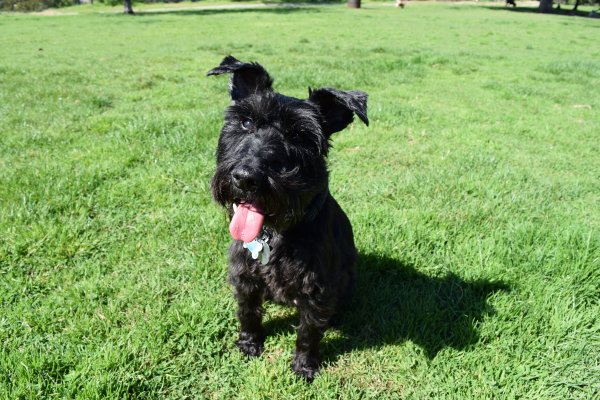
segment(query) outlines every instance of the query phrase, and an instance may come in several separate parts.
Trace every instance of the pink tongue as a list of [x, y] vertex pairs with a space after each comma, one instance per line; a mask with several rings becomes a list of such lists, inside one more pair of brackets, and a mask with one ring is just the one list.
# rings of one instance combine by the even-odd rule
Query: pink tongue
[[237, 209], [234, 214], [229, 227], [230, 232], [234, 240], [241, 240], [245, 242], [251, 242], [257, 237], [263, 225], [264, 215], [260, 214], [253, 206], [245, 203], [243, 203], [238, 205]]

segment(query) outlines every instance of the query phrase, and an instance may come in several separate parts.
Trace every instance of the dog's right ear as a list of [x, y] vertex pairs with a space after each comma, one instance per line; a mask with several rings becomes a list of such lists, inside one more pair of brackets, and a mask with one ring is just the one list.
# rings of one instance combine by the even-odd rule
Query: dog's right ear
[[230, 84], [229, 88], [231, 99], [235, 101], [240, 100], [252, 94], [267, 91], [271, 91], [273, 81], [265, 69], [259, 63], [244, 63], [229, 55], [224, 58], [219, 66], [207, 72], [207, 76], [214, 75], [218, 75], [226, 73], [231, 73]]

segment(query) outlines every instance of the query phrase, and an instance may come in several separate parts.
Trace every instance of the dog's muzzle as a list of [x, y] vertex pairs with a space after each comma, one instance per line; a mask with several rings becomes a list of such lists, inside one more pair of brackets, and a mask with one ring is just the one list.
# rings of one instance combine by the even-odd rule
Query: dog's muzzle
[[231, 172], [232, 181], [233, 185], [242, 191], [246, 191], [253, 192], [260, 188], [266, 180], [266, 175], [257, 170], [244, 167], [237, 167]]

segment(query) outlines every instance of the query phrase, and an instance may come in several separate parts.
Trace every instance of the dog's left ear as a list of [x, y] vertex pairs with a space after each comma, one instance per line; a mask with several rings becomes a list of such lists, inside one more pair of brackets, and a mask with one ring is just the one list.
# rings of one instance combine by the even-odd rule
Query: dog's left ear
[[345, 91], [329, 88], [324, 88], [313, 90], [309, 87], [309, 101], [317, 105], [324, 119], [324, 131], [328, 136], [343, 129], [353, 121], [353, 115], [355, 114], [368, 126], [369, 123], [367, 115], [367, 102], [368, 94], [361, 91]]
[[232, 73], [229, 90], [232, 101], [240, 100], [252, 94], [272, 90], [272, 85], [273, 81], [265, 69], [259, 63], [244, 63], [229, 55], [223, 59], [221, 63], [218, 67], [214, 68], [207, 72], [207, 76], [214, 75], [218, 75], [226, 73]]

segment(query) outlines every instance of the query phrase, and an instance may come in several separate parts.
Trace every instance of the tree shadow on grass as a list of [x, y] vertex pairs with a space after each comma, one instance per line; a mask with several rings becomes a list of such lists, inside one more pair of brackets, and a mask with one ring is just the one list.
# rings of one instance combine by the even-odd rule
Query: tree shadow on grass
[[175, 9], [170, 10], [142, 11], [136, 12], [135, 16], [154, 16], [167, 15], [190, 16], [205, 16], [214, 15], [235, 14], [254, 13], [277, 14], [290, 14], [298, 12], [309, 13], [318, 13], [321, 11], [317, 8], [311, 7], [304, 7], [300, 6], [296, 7], [290, 7], [273, 4], [266, 5], [268, 6], [257, 8], [225, 8], [203, 9], [183, 9], [179, 10]]
[[[340, 337], [323, 341], [321, 348], [323, 362], [333, 362], [343, 354], [358, 349], [363, 349], [401, 343], [409, 339], [422, 348], [428, 358], [433, 359], [443, 348], [465, 349], [478, 342], [479, 336], [476, 325], [487, 315], [491, 315], [495, 312], [488, 302], [489, 297], [497, 292], [510, 290], [506, 283], [483, 280], [466, 281], [453, 274], [449, 274], [443, 277], [432, 277], [419, 272], [415, 267], [385, 256], [369, 254], [360, 254], [358, 262], [358, 279], [353, 301], [343, 315], [336, 327], [341, 333]], [[297, 314], [270, 320], [265, 323], [268, 334], [291, 330], [291, 324], [296, 323]]]
[[483, 6], [486, 8], [491, 10], [502, 11], [514, 12], [521, 13], [533, 13], [545, 15], [570, 16], [593, 18], [588, 11], [577, 10], [575, 11], [572, 10], [573, 5], [570, 5], [560, 9], [553, 8], [551, 12], [543, 14], [539, 12], [538, 7], [523, 7], [519, 6], [515, 7]]
[[[269, 4], [264, 7], [250, 8], [223, 8], [173, 9], [137, 11], [133, 14], [115, 13], [105, 13], [100, 15], [106, 18], [125, 18], [148, 17], [154, 16], [157, 17], [167, 15], [190, 16], [203, 16], [233, 14], [253, 13], [276, 14], [289, 14], [298, 12], [309, 13], [319, 13], [320, 9], [313, 7], [306, 7], [298, 6], [291, 7], [274, 4]], [[150, 23], [160, 23], [160, 20], [149, 20], [144, 21], [143, 19], [139, 21]]]

